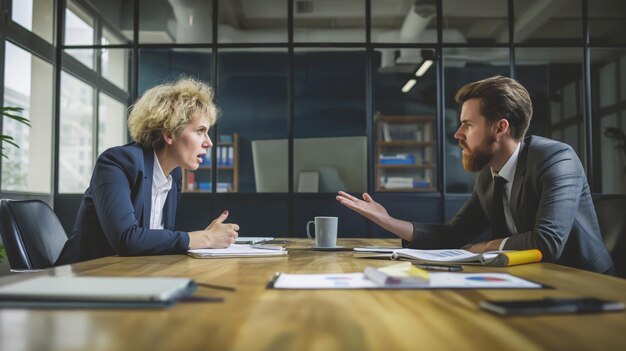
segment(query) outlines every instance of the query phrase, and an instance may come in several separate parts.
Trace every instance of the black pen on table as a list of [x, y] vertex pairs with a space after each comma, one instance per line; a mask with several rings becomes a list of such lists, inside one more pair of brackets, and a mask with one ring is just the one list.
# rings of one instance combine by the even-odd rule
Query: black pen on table
[[439, 265], [431, 264], [413, 263], [416, 267], [427, 270], [446, 271], [450, 272], [454, 272], [463, 271], [463, 266], [459, 265]]
[[233, 287], [220, 285], [206, 283], [200, 282], [196, 282], [196, 285], [200, 287], [208, 288], [212, 289], [230, 291], [235, 291], [237, 290]]

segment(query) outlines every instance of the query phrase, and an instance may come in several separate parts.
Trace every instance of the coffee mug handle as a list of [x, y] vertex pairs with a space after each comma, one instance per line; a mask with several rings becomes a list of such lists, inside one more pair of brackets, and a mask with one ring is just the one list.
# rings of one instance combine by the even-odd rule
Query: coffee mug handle
[[314, 239], [314, 236], [311, 235], [309, 231], [310, 225], [311, 224], [313, 224], [315, 227], [315, 222], [313, 221], [308, 221], [306, 226], [306, 230], [307, 236], [309, 239]]

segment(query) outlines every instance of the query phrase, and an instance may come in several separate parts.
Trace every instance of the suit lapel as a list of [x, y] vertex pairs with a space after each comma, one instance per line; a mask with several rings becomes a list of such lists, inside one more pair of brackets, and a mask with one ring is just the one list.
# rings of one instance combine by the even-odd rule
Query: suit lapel
[[150, 228], [150, 219], [152, 200], [153, 166], [154, 168], [154, 152], [152, 148], [144, 149], [144, 171], [143, 194], [143, 208], [142, 215], [143, 227]]
[[519, 203], [520, 197], [523, 187], [526, 171], [528, 155], [528, 146], [530, 142], [530, 136], [522, 141], [520, 151], [518, 157], [514, 179], [511, 191], [510, 207], [512, 216], [518, 231], [521, 230], [521, 224], [519, 220]]

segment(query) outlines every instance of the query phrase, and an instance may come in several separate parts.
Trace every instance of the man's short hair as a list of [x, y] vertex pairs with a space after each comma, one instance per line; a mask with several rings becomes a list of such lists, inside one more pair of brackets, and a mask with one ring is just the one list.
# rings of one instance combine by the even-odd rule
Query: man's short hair
[[527, 132], [532, 116], [532, 103], [528, 91], [518, 82], [511, 78], [500, 76], [496, 76], [467, 84], [459, 89], [455, 97], [456, 102], [462, 105], [465, 101], [476, 98], [481, 100], [481, 114], [486, 117], [488, 123], [493, 123], [503, 118], [508, 120], [510, 127], [512, 137], [517, 140], [521, 140]]
[[144, 93], [142, 97], [132, 106], [128, 121], [128, 129], [133, 140], [144, 147], [158, 149], [164, 145], [163, 132], [170, 133], [175, 136], [179, 136], [187, 125], [195, 118], [199, 116], [206, 117], [210, 125], [215, 124], [219, 110], [214, 103], [214, 93], [212, 88], [206, 84], [192, 78], [182, 78], [176, 81], [155, 86]]

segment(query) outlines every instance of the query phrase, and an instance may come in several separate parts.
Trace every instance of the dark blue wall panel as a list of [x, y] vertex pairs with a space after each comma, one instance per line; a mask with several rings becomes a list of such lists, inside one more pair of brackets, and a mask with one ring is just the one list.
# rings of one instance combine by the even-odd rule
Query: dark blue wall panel
[[203, 229], [226, 209], [230, 212], [227, 222], [236, 223], [240, 226], [239, 235], [244, 236], [286, 236], [288, 231], [287, 199], [238, 198], [230, 196], [213, 196], [206, 194], [184, 194], [176, 218], [177, 227], [182, 230], [191, 231]]

